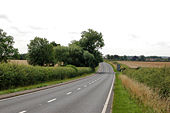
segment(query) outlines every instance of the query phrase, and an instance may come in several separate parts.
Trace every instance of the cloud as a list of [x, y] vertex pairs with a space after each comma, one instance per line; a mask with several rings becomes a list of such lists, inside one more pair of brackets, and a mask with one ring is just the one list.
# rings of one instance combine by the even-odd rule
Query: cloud
[[17, 27], [13, 26], [10, 28], [16, 31], [21, 34], [27, 34], [32, 32], [21, 31], [18, 27]]
[[161, 42], [157, 42], [157, 43], [153, 45], [155, 46], [167, 48], [170, 48], [170, 43], [169, 45], [170, 42], [166, 42], [162, 41]]
[[131, 38], [129, 39], [132, 40], [140, 38], [140, 37], [134, 34], [130, 34], [127, 36]]
[[33, 26], [29, 26], [30, 29], [37, 30], [43, 30], [47, 28], [37, 27]]
[[76, 35], [81, 33], [77, 32], [69, 32], [69, 34], [76, 34]]
[[7, 15], [3, 14], [0, 14], [0, 19], [3, 19], [9, 22], [11, 22]]

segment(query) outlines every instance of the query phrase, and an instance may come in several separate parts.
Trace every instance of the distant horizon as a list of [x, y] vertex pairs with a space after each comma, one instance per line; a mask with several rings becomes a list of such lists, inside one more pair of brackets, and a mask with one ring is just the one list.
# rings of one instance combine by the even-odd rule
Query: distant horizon
[[99, 0], [86, 0], [85, 2], [81, 0], [64, 0], [60, 1], [52, 0], [50, 2], [47, 0], [31, 0], [27, 1], [19, 0], [15, 1], [7, 0], [2, 0], [0, 10], [0, 27], [9, 35], [13, 36], [15, 42], [14, 47], [19, 49], [20, 53], [27, 53], [27, 44], [36, 36], [43, 38], [47, 38], [50, 42], [53, 41], [62, 45], [67, 46], [70, 41], [75, 40], [79, 40], [81, 37], [81, 32], [87, 30], [89, 28], [102, 33], [105, 44], [101, 51], [104, 55], [109, 54], [128, 55], [128, 56], [132, 55], [159, 56], [170, 56], [170, 14], [170, 1], [154, 0], [144, 0], [140, 1], [132, 0], [125, 0], [115, 1], [109, 0], [107, 1], [103, 0], [97, 1]]

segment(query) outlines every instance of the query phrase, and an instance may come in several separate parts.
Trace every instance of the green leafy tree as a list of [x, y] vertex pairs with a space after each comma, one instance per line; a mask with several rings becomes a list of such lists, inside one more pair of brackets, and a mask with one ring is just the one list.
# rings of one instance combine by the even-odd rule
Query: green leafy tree
[[55, 54], [55, 58], [58, 63], [65, 62], [63, 63], [67, 65], [68, 64], [69, 56], [69, 48], [64, 46], [58, 46], [54, 48]]
[[80, 47], [76, 45], [73, 45], [69, 46], [69, 57], [70, 61], [69, 59], [68, 64], [71, 64], [77, 66], [85, 66], [84, 61], [83, 54], [84, 50]]
[[81, 37], [82, 37], [79, 42], [80, 47], [84, 48], [83, 49], [88, 51], [93, 54], [95, 53], [95, 50], [97, 50], [103, 47], [104, 46], [104, 42], [103, 38], [102, 33], [98, 33], [98, 32], [91, 29], [88, 29], [88, 31], [84, 31], [81, 33]]
[[11, 56], [11, 59], [19, 60], [20, 59], [20, 55], [19, 54], [18, 49], [14, 49], [13, 52], [13, 56]]
[[54, 41], [53, 41], [49, 44], [52, 44], [54, 47], [59, 46], [61, 45], [59, 44], [58, 44]]
[[144, 55], [141, 55], [139, 58], [140, 61], [145, 61], [146, 59]]
[[1, 29], [0, 30], [0, 62], [7, 62], [8, 58], [14, 55], [14, 50], [13, 43], [14, 45], [13, 37], [11, 36], [7, 36], [7, 33], [5, 32]]
[[49, 44], [49, 41], [47, 39], [43, 38], [35, 37], [34, 40], [31, 40], [29, 45], [28, 46], [28, 60], [29, 64], [33, 65], [37, 65], [44, 66], [46, 63], [46, 65], [50, 65], [50, 64], [54, 65], [55, 62], [54, 57], [53, 45]]
[[85, 66], [90, 67], [94, 69], [95, 67], [95, 60], [94, 55], [88, 52], [89, 51], [84, 51], [83, 55], [85, 64]]
[[84, 31], [81, 33], [81, 37], [83, 37], [78, 41], [80, 42], [75, 42], [73, 43], [77, 44], [85, 50], [94, 55], [95, 61], [95, 65], [96, 67], [99, 63], [100, 62], [104, 61], [103, 60], [102, 55], [99, 51], [99, 49], [100, 49], [104, 46], [104, 42], [102, 33], [98, 33], [98, 32], [91, 29], [88, 29], [88, 31]]
[[63, 62], [65, 66], [66, 65], [71, 64], [71, 65], [80, 66], [84, 66], [84, 65], [83, 61], [84, 63], [83, 54], [83, 49], [80, 47], [76, 45], [70, 45], [69, 47], [63, 46], [57, 46], [55, 49], [55, 57], [58, 63], [59, 62]]

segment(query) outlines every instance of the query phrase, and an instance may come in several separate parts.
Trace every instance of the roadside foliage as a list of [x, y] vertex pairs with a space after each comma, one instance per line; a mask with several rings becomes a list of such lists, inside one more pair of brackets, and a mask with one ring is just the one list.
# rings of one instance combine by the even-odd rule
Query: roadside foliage
[[22, 65], [9, 64], [3, 63], [4, 64], [0, 64], [0, 90], [8, 89], [10, 88], [14, 88], [22, 86], [26, 86], [36, 84], [42, 83], [47, 81], [62, 80], [68, 78], [76, 77], [77, 76], [81, 76], [82, 74], [94, 72], [93, 71], [91, 68], [87, 67], [79, 67], [79, 68], [71, 66], [57, 67], [42, 67], [38, 66]]
[[[159, 64], [161, 63], [155, 62], [151, 63], [150, 61], [149, 64], [150, 65], [149, 68], [146, 61], [146, 63], [142, 62], [137, 62], [138, 65], [142, 64], [143, 67], [135, 67], [136, 64], [134, 63], [133, 65], [130, 61], [131, 66], [130, 67], [124, 64], [124, 63], [119, 65], [121, 65], [121, 70], [124, 75], [121, 75], [120, 78], [125, 88], [129, 90], [132, 96], [133, 96], [138, 99], [141, 103], [154, 109], [156, 111], [154, 112], [165, 113], [169, 113], [170, 111], [170, 67], [165, 67], [167, 66], [161, 67], [155, 67], [155, 64]], [[118, 64], [121, 62], [111, 62], [114, 64]], [[153, 64], [153, 67], [151, 67], [151, 64]], [[127, 64], [128, 64], [127, 60], [126, 63]], [[165, 64], [168, 64], [166, 63], [168, 62], [164, 63]], [[163, 65], [163, 64], [162, 62], [161, 65]], [[143, 66], [146, 65], [146, 67]]]
[[122, 72], [131, 78], [136, 80], [137, 81], [145, 84], [156, 91], [159, 92], [160, 96], [163, 97], [170, 97], [170, 68], [168, 67], [169, 68], [163, 67], [165, 68], [145, 68], [133, 69], [131, 68], [127, 69], [124, 71]]
[[[149, 67], [140, 67], [134, 68], [134, 66], [136, 64], [131, 64], [133, 67], [128, 67], [128, 66], [124, 64], [120, 64], [121, 66], [121, 75], [118, 77], [121, 81], [125, 89], [128, 91], [132, 98], [136, 99], [136, 100], [144, 111], [142, 112], [147, 113], [170, 113], [170, 77], [170, 68], [168, 67], [157, 68]], [[116, 65], [120, 63], [119, 61], [119, 63], [115, 61], [111, 61], [111, 63], [116, 69]], [[118, 102], [113, 104], [115, 105], [114, 106], [118, 105], [120, 103]], [[124, 108], [120, 108], [120, 112], [122, 109]], [[116, 70], [117, 74], [118, 73], [117, 70]], [[138, 65], [140, 63], [139, 61]], [[156, 62], [152, 63], [155, 64], [155, 63]], [[123, 72], [123, 76], [122, 74]]]

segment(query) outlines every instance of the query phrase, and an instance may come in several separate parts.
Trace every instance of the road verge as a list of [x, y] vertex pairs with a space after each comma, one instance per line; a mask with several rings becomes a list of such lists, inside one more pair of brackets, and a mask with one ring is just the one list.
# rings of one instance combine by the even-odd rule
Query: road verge
[[[34, 87], [29, 89], [24, 88], [20, 91], [16, 91], [14, 90], [16, 89], [11, 89], [15, 91], [14, 92], [10, 93], [7, 89], [7, 93], [6, 91], [5, 94], [1, 94], [0, 96], [0, 100], [13, 97], [26, 94], [36, 92], [38, 91], [47, 89], [63, 85], [78, 81], [84, 79], [85, 79], [94, 75], [95, 75], [95, 74], [98, 70], [99, 67], [96, 67], [95, 72], [89, 74], [85, 74], [81, 76], [76, 77], [69, 79], [67, 79], [59, 81], [52, 81], [52, 84], [51, 82], [49, 86], [48, 83], [42, 83], [45, 85], [37, 84], [39, 85], [34, 85], [37, 87], [32, 86]], [[30, 87], [29, 85], [28, 87]], [[0, 92], [2, 92], [1, 90]]]

